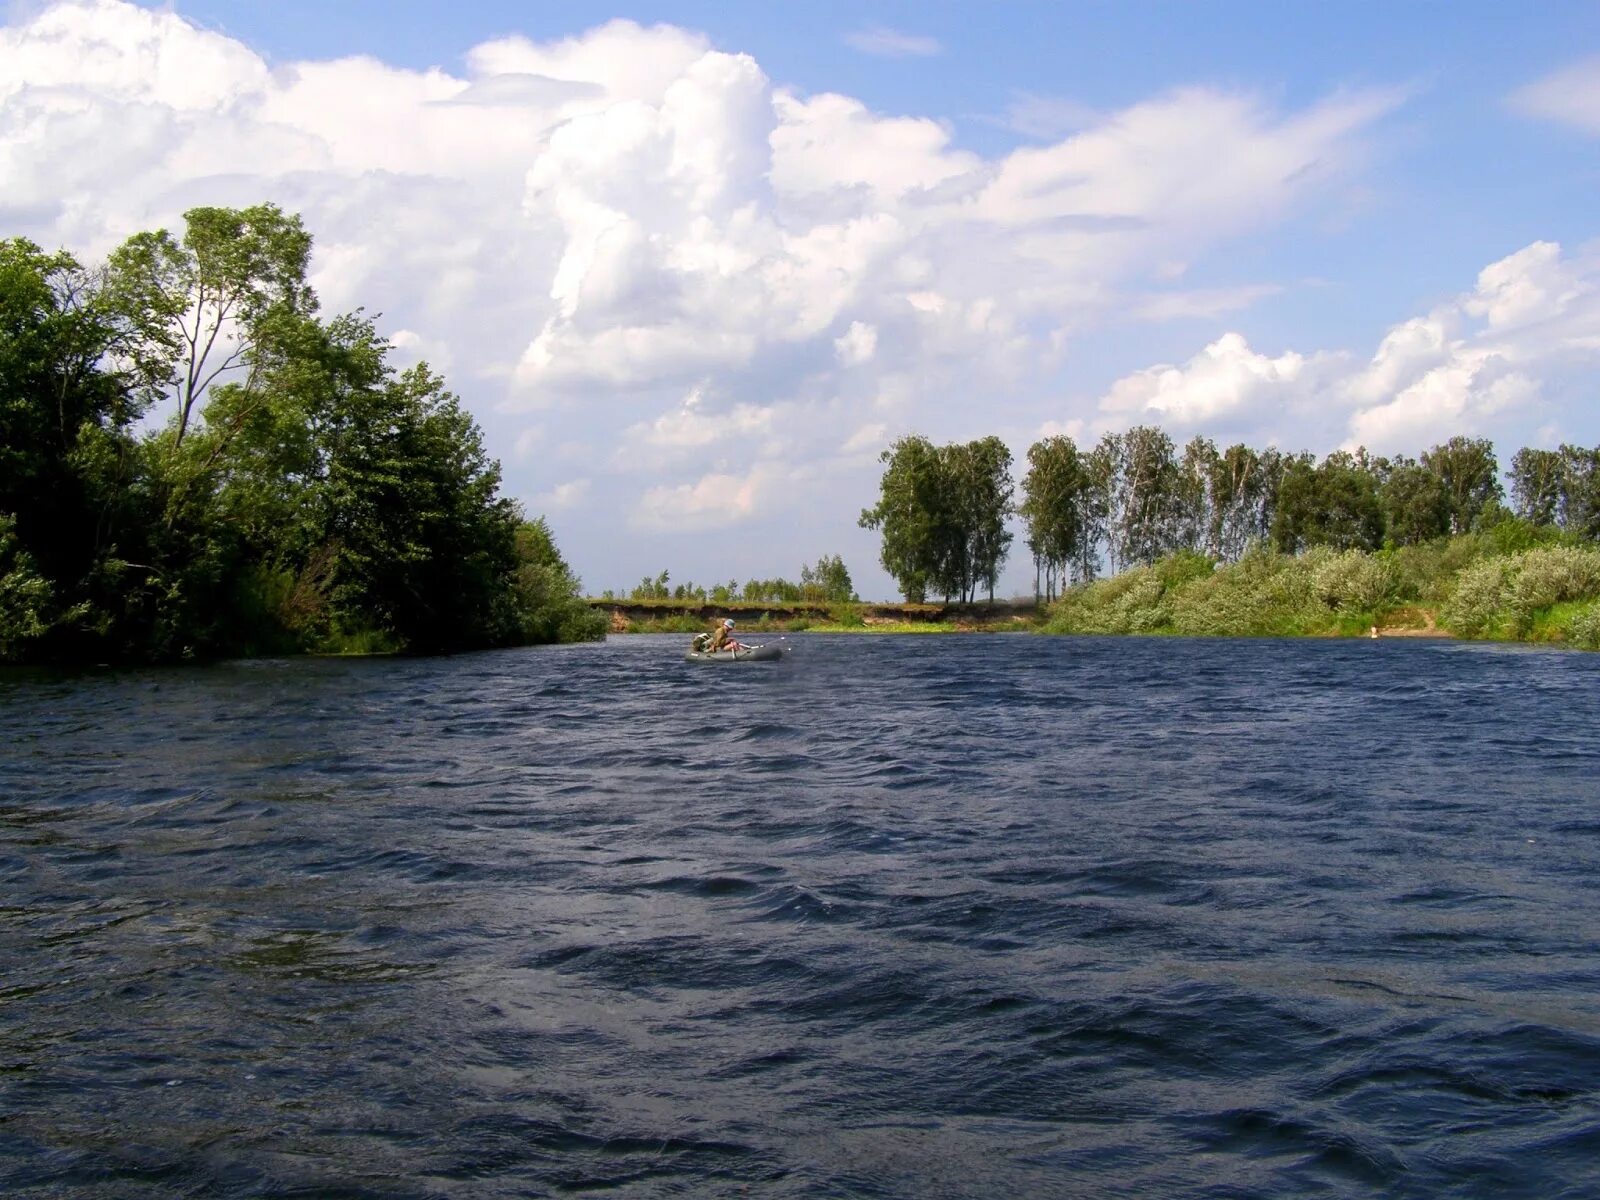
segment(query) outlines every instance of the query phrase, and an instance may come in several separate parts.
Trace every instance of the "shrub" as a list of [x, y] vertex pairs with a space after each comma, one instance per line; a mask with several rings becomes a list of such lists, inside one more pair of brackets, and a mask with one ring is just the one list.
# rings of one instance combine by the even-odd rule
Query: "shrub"
[[1593, 603], [1579, 610], [1566, 624], [1562, 632], [1566, 641], [1576, 647], [1588, 650], [1600, 650], [1600, 603]]
[[1515, 556], [1515, 572], [1507, 598], [1511, 628], [1519, 636], [1527, 633], [1537, 612], [1564, 601], [1593, 599], [1600, 596], [1600, 551], [1558, 546], [1534, 550]]
[[1444, 622], [1452, 631], [1468, 636], [1479, 636], [1492, 632], [1498, 627], [1511, 575], [1511, 562], [1504, 558], [1489, 558], [1473, 564], [1462, 571], [1457, 579], [1454, 592], [1443, 613]]
[[1374, 612], [1393, 598], [1397, 573], [1390, 557], [1379, 554], [1369, 554], [1356, 550], [1348, 550], [1316, 565], [1311, 571], [1312, 585], [1320, 601], [1331, 609], [1347, 615]]

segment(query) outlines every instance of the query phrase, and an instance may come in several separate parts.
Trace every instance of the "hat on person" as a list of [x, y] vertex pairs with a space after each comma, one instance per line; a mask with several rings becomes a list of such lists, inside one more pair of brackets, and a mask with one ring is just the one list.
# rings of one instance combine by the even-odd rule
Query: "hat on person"
[[725, 627], [730, 629], [734, 627], [735, 623], [732, 618], [726, 618], [723, 623]]

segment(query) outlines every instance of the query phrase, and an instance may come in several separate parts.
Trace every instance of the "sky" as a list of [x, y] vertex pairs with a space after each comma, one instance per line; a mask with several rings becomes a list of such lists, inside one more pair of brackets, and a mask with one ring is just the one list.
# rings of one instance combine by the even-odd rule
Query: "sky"
[[[1137, 424], [1320, 455], [1342, 447], [1415, 454], [1457, 433], [1494, 439], [1504, 466], [1517, 448], [1600, 441], [1600, 6], [1584, 3], [818, 3], [790, 5], [262, 0], [0, 4], [0, 237], [22, 236], [93, 262], [138, 230], [179, 227], [188, 207], [272, 202], [301, 215], [315, 239], [311, 278], [327, 315], [363, 306], [390, 340], [397, 366], [427, 360], [473, 413], [504, 473], [504, 491], [550, 522], [562, 551], [593, 594], [669, 570], [674, 583], [790, 577], [823, 555], [841, 554], [864, 598], [896, 595], [858, 514], [876, 501], [882, 450], [911, 432], [942, 442], [1000, 435], [1024, 474], [1028, 446], [1055, 433], [1085, 442]], [[1033, 572], [1019, 528], [1000, 593], [1031, 593]]]

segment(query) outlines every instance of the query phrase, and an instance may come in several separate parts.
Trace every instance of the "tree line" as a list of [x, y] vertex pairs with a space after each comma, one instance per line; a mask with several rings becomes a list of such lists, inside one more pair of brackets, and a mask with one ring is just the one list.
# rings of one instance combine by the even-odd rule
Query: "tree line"
[[244, 209], [192, 208], [178, 237], [164, 230], [137, 233], [96, 266], [20, 239], [0, 240], [0, 661], [149, 661], [331, 649], [430, 651], [597, 636], [603, 628], [579, 601], [576, 582], [542, 520], [529, 520], [499, 491], [500, 473], [471, 417], [427, 364], [396, 370], [386, 340], [360, 311], [323, 319], [306, 276], [312, 241], [300, 219], [269, 204]]
[[[691, 583], [671, 584], [669, 571], [664, 570], [654, 578], [646, 577], [631, 589], [626, 598], [635, 601], [669, 600], [705, 603], [753, 602], [790, 603], [846, 603], [859, 600], [848, 570], [841, 557], [824, 555], [814, 565], [802, 565], [799, 584], [781, 577], [770, 579], [750, 579], [741, 585], [736, 578], [709, 588]], [[608, 601], [619, 599], [614, 591], [608, 590], [599, 598]]]
[[1467, 532], [1514, 514], [1533, 525], [1558, 528], [1581, 540], [1600, 540], [1600, 448], [1521, 449], [1510, 460], [1510, 508], [1495, 451], [1489, 440], [1457, 436], [1414, 457], [1339, 450], [1324, 457], [1237, 444], [1221, 449], [1209, 438], [1196, 436], [1181, 448], [1158, 426], [1138, 426], [1081, 448], [1070, 436], [1047, 437], [1029, 448], [1020, 504], [1012, 505], [1011, 456], [996, 438], [938, 448], [919, 435], [902, 438], [880, 456], [885, 466], [878, 505], [862, 513], [861, 525], [882, 531], [881, 562], [909, 600], [931, 593], [971, 600], [980, 582], [992, 590], [1012, 537], [1003, 527], [1013, 512], [1022, 517], [1040, 599], [1053, 600], [1064, 588], [1185, 550], [1221, 562], [1237, 561], [1251, 545], [1293, 554], [1321, 545], [1342, 551], [1413, 545]]

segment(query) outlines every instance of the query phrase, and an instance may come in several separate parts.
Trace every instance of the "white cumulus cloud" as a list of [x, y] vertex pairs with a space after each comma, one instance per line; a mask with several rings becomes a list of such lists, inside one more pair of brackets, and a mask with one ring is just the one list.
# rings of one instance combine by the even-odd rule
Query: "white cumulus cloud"
[[1307, 361], [1293, 350], [1274, 358], [1252, 351], [1241, 334], [1228, 332], [1181, 366], [1158, 366], [1137, 372], [1116, 381], [1099, 404], [1102, 410], [1189, 428], [1231, 417], [1266, 398], [1284, 395], [1300, 380]]
[[[16, 15], [0, 27], [0, 231], [97, 258], [134, 231], [177, 224], [191, 205], [273, 202], [302, 215], [316, 239], [311, 275], [329, 313], [365, 305], [393, 335], [397, 363], [426, 355], [476, 414], [514, 492], [560, 502], [588, 479], [584, 502], [564, 508], [585, 554], [602, 553], [632, 512], [671, 512], [662, 530], [713, 512], [784, 532], [796, 521], [849, 529], [872, 482], [865, 452], [908, 430], [968, 438], [991, 430], [995, 415], [974, 397], [1016, 398], [1043, 410], [1082, 329], [1142, 317], [1217, 315], [1267, 293], [1174, 284], [1222, 246], [1305, 212], [1358, 182], [1375, 129], [1404, 99], [1396, 91], [1356, 90], [1296, 105], [1236, 89], [1200, 86], [1142, 97], [1120, 110], [1035, 110], [1036, 144], [978, 154], [941, 113], [881, 113], [853, 96], [776, 86], [756, 60], [683, 28], [618, 20], [548, 41], [513, 34], [466, 48], [454, 66], [415, 71], [368, 57], [270, 62], [249, 45], [186, 20], [177, 5], [145, 8], [118, 0], [72, 0]], [[1552, 346], [1583, 336], [1572, 315], [1586, 303], [1549, 263], [1530, 263], [1479, 301]], [[1253, 351], [1235, 354], [1238, 392], [1154, 391], [1174, 415], [1251, 403]], [[936, 52], [933, 41], [875, 29], [876, 52]], [[826, 497], [804, 500], [793, 479], [808, 469], [831, 481]], [[555, 464], [574, 480], [563, 493], [536, 475]]]
[[846, 332], [834, 341], [834, 345], [836, 356], [841, 364], [847, 366], [856, 366], [869, 362], [875, 353], [877, 345], [877, 331], [872, 325], [859, 321], [853, 321]]
[[1204, 430], [1251, 416], [1257, 429], [1274, 430], [1273, 414], [1293, 410], [1299, 437], [1309, 445], [1333, 438], [1383, 452], [1416, 452], [1451, 435], [1530, 426], [1544, 416], [1552, 389], [1582, 389], [1600, 361], [1600, 254], [1594, 246], [1569, 256], [1555, 243], [1536, 242], [1481, 269], [1475, 286], [1425, 314], [1396, 322], [1365, 361], [1344, 351], [1286, 352], [1274, 358], [1254, 351], [1239, 332], [1224, 334], [1182, 365], [1159, 365], [1117, 379], [1098, 402], [1106, 420], [1124, 423], [1151, 421]]

